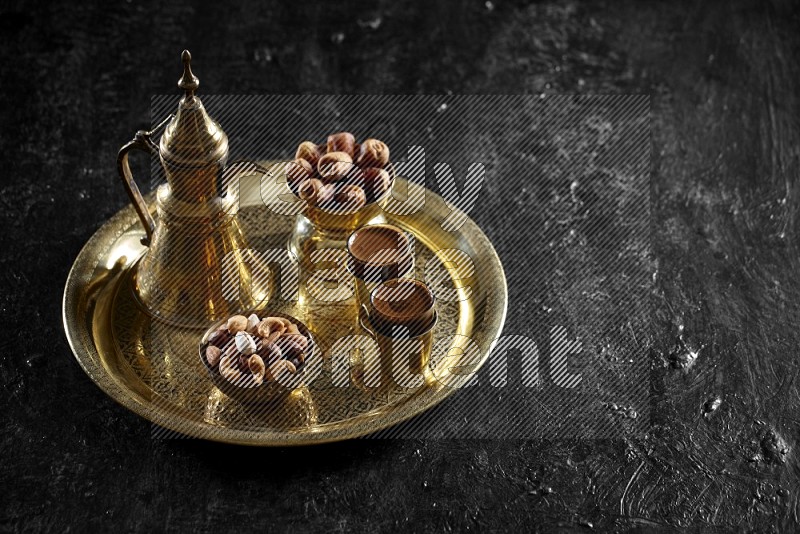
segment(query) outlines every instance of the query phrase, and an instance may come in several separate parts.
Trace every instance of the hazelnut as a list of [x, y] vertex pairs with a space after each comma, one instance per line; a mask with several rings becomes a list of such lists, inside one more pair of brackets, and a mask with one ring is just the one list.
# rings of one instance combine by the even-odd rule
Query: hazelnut
[[217, 367], [221, 358], [222, 352], [220, 348], [213, 345], [209, 345], [206, 349], [205, 353], [206, 359], [209, 365], [213, 368]]
[[234, 315], [228, 319], [227, 323], [227, 327], [229, 334], [234, 335], [247, 329], [248, 321], [246, 317], [242, 315]]
[[298, 159], [287, 163], [285, 167], [285, 175], [288, 183], [291, 188], [295, 188], [305, 180], [313, 178], [314, 174], [314, 168], [306, 159]]
[[336, 179], [345, 175], [352, 166], [353, 160], [351, 156], [345, 152], [331, 152], [322, 156], [319, 160], [317, 167], [319, 174], [326, 179]]
[[367, 139], [361, 144], [360, 153], [356, 161], [361, 168], [372, 167], [384, 167], [389, 161], [389, 149], [387, 145], [381, 141], [376, 139]]
[[318, 204], [318, 198], [320, 189], [323, 187], [323, 183], [319, 179], [311, 178], [313, 179], [308, 179], [299, 184], [297, 191], [298, 197], [303, 200], [312, 205]]
[[345, 132], [342, 132], [330, 135], [327, 137], [327, 153], [344, 152], [348, 154], [352, 157], [355, 155], [354, 147], [355, 149], [355, 138], [351, 133]]
[[384, 169], [372, 167], [364, 170], [363, 174], [365, 186], [364, 187], [367, 197], [370, 202], [382, 197], [386, 191], [391, 187], [391, 178], [388, 172]]
[[247, 356], [252, 355], [256, 350], [256, 345], [254, 339], [247, 332], [241, 331], [236, 333], [235, 340], [236, 347], [240, 354]]
[[322, 154], [322, 153], [318, 148], [316, 144], [310, 141], [305, 141], [299, 145], [295, 157], [296, 160], [303, 160], [309, 163], [312, 167], [316, 167], [318, 161]]
[[360, 187], [356, 185], [345, 185], [335, 194], [335, 200], [341, 209], [350, 212], [354, 212], [366, 205], [366, 196], [364, 190]]

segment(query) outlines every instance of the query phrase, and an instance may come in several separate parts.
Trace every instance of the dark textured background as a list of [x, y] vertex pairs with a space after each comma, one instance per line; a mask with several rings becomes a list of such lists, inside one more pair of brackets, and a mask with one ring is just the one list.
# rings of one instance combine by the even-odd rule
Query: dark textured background
[[[2, 441], [0, 527], [10, 530], [109, 530], [115, 524], [141, 530], [273, 527], [277, 530], [427, 529], [662, 530], [675, 526], [730, 530], [797, 530], [800, 492], [798, 348], [798, 196], [800, 10], [791, 2], [645, 3], [507, 2], [414, 5], [410, 2], [350, 2], [313, 7], [300, 3], [256, 2], [230, 7], [221, 2], [194, 9], [179, 2], [109, 4], [88, 2], [79, 7], [0, 3], [2, 194], [2, 307], [4, 324], [0, 365]], [[150, 424], [119, 407], [90, 382], [72, 359], [61, 328], [60, 303], [65, 276], [79, 249], [101, 223], [128, 202], [112, 167], [117, 148], [149, 120], [150, 95], [174, 92], [175, 75], [168, 68], [183, 48], [191, 48], [205, 90], [222, 93], [435, 93], [640, 92], [652, 94], [653, 239], [656, 264], [653, 312], [652, 431], [611, 441], [458, 441], [364, 440], [297, 450], [240, 449], [192, 440], [150, 440]], [[514, 248], [496, 231], [492, 237], [514, 273]]]

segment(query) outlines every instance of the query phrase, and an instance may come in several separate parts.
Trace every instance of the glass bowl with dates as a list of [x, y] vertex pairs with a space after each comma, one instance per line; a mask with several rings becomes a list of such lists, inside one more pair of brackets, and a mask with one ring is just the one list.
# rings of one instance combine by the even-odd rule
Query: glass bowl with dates
[[381, 140], [370, 138], [358, 143], [352, 133], [340, 132], [329, 135], [325, 143], [317, 144], [312, 141], [304, 141], [298, 146], [294, 160], [287, 163], [285, 169], [287, 184], [293, 193], [305, 203], [304, 213], [319, 231], [349, 232], [378, 215], [388, 199], [395, 179], [395, 171], [390, 159], [389, 147]]

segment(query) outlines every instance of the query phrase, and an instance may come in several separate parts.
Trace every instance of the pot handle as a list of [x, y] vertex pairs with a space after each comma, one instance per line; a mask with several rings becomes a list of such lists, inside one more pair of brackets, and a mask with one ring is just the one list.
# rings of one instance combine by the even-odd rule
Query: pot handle
[[155, 229], [155, 222], [139, 189], [132, 175], [128, 159], [130, 152], [135, 149], [152, 154], [158, 154], [158, 147], [152, 139], [153, 135], [169, 123], [173, 119], [171, 115], [150, 131], [138, 130], [133, 140], [123, 146], [119, 151], [117, 161], [118, 172], [128, 195], [145, 229], [145, 237], [140, 240], [143, 245], [149, 246]]

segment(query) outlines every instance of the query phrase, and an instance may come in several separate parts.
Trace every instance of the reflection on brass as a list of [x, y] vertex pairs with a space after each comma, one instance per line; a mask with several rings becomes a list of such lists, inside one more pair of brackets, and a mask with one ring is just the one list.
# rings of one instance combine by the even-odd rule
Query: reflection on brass
[[313, 396], [306, 387], [300, 387], [267, 402], [253, 403], [240, 403], [226, 395], [219, 389], [215, 388], [209, 392], [203, 414], [203, 419], [206, 424], [216, 426], [219, 422], [229, 420], [231, 416], [247, 420], [249, 425], [256, 427], [269, 428], [279, 432], [299, 432], [306, 431], [318, 424], [318, 415]]
[[[447, 258], [437, 251], [457, 247], [473, 257], [475, 272], [470, 276], [457, 270], [450, 273], [453, 279], [469, 280], [472, 290], [468, 298], [437, 302], [438, 321], [431, 335], [435, 345], [445, 340], [452, 348], [465, 341], [455, 335], [468, 336], [480, 349], [480, 359], [462, 360], [464, 351], [450, 350], [442, 358], [418, 359], [424, 380], [420, 388], [400, 388], [387, 384], [359, 383], [358, 367], [374, 368], [373, 363], [330, 351], [337, 340], [346, 335], [372, 337], [359, 326], [354, 296], [333, 304], [316, 303], [313, 317], [308, 314], [309, 303], [298, 300], [278, 300], [270, 303], [270, 311], [299, 317], [312, 330], [324, 362], [318, 375], [280, 402], [260, 407], [249, 406], [217, 388], [196, 352], [202, 332], [164, 321], [154, 320], [138, 306], [135, 290], [137, 258], [152, 252], [138, 243], [141, 222], [133, 205], [125, 208], [99, 229], [76, 259], [66, 284], [63, 308], [65, 331], [78, 363], [101, 389], [128, 409], [167, 429], [198, 438], [250, 445], [298, 445], [343, 440], [372, 433], [401, 422], [441, 402], [469, 379], [450, 371], [468, 364], [476, 369], [485, 362], [506, 318], [507, 290], [502, 267], [487, 238], [470, 219], [456, 232], [445, 232], [440, 225], [452, 210], [440, 197], [425, 190], [425, 208], [414, 215], [400, 216], [384, 213], [385, 220], [416, 235], [415, 262], [421, 269], [432, 262], [440, 266]], [[295, 228], [293, 217], [271, 216], [265, 204], [243, 202], [237, 219], [242, 233], [265, 249], [285, 246]], [[336, 363], [357, 367], [336, 382], [331, 371]], [[147, 209], [157, 204], [156, 193], [142, 199]], [[420, 193], [418, 186], [401, 181], [401, 185]]]
[[[205, 327], [208, 323], [239, 310], [263, 307], [271, 293], [266, 269], [251, 255], [237, 219], [238, 204], [233, 195], [221, 190], [221, 179], [228, 157], [228, 138], [219, 125], [209, 116], [195, 92], [200, 84], [191, 69], [191, 54], [183, 51], [184, 72], [177, 85], [184, 91], [175, 115], [169, 117], [152, 131], [138, 131], [133, 141], [120, 148], [118, 159], [118, 171], [145, 230], [142, 243], [149, 247], [136, 266], [135, 289], [138, 299], [153, 316], [167, 322], [195, 328]], [[168, 182], [157, 189], [154, 218], [131, 175], [128, 157], [132, 149], [158, 155]], [[240, 281], [240, 286], [250, 291], [225, 292], [225, 279]], [[241, 168], [252, 170], [259, 167], [254, 163], [240, 162]], [[157, 145], [151, 137], [163, 127], [164, 132]]]
[[361, 314], [360, 319], [363, 328], [374, 337], [378, 350], [373, 354], [365, 354], [372, 357], [374, 361], [370, 362], [363, 362], [361, 371], [363, 383], [368, 384], [371, 378], [379, 377], [379, 386], [385, 389], [400, 388], [416, 388], [423, 384], [426, 388], [432, 384], [434, 379], [429, 366], [431, 358], [434, 328], [439, 319], [434, 312], [433, 322], [426, 330], [411, 336], [392, 337], [385, 335], [373, 326], [367, 314]]

